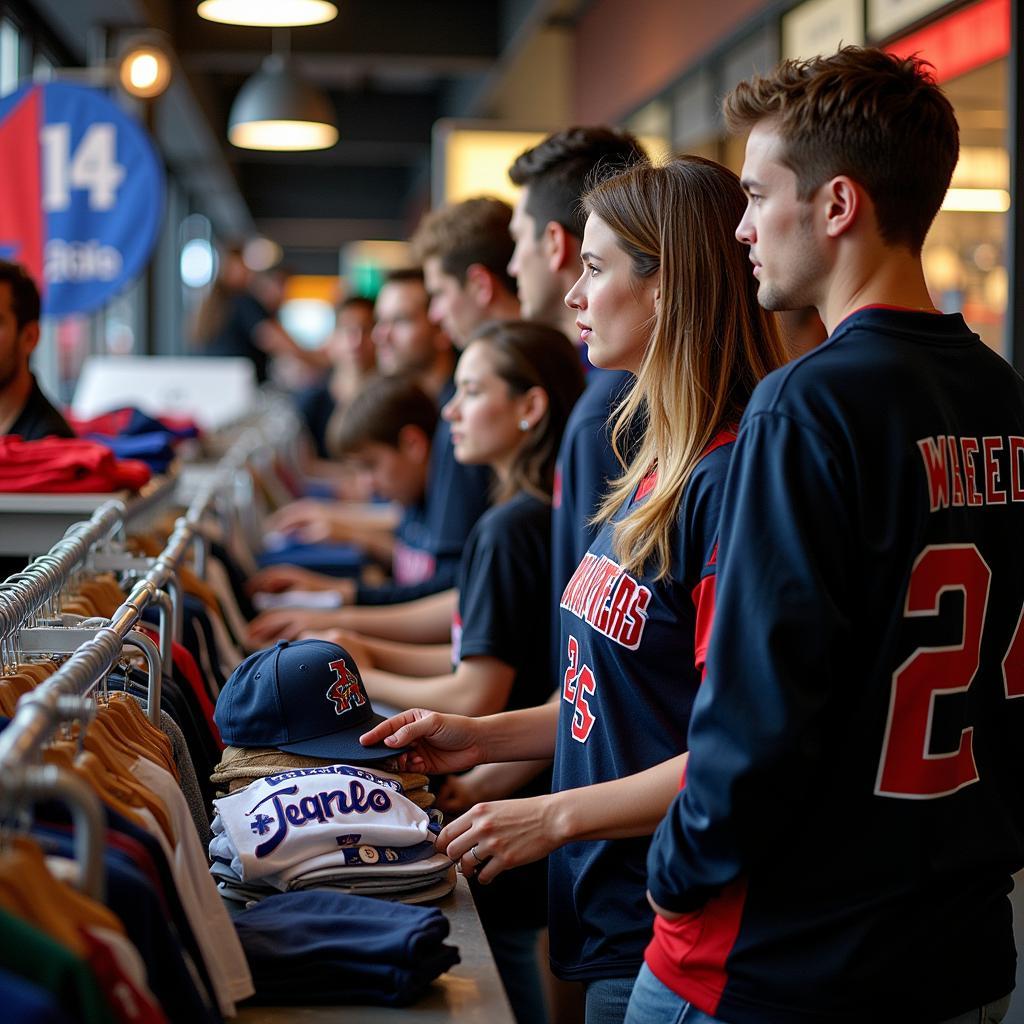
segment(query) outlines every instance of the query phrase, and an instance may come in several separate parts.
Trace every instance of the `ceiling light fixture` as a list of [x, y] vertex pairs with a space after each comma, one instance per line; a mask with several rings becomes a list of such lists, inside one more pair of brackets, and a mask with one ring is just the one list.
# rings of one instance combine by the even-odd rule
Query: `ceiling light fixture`
[[171, 66], [167, 52], [160, 46], [144, 39], [135, 38], [124, 46], [118, 65], [118, 74], [122, 87], [131, 95], [142, 98], [151, 98], [159, 95], [165, 91], [171, 80]]
[[[305, 151], [329, 148], [337, 142], [339, 135], [330, 99], [300, 78], [279, 46], [275, 45], [273, 54], [265, 58], [260, 71], [245, 82], [232, 105], [228, 123], [228, 138], [231, 143], [240, 148], [275, 151]], [[275, 31], [275, 44], [279, 34]]]
[[333, 20], [338, 14], [337, 5], [326, 0], [201, 0], [196, 12], [205, 19], [226, 24], [250, 26], [279, 27], [320, 24]]
[[949, 188], [940, 209], [949, 212], [983, 212], [1002, 213], [1009, 210], [1011, 201], [1009, 192], [1003, 189], [991, 188]]

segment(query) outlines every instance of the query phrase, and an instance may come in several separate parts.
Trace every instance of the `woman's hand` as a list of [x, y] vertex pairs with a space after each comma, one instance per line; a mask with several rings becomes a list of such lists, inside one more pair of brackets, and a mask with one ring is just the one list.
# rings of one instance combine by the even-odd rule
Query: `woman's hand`
[[298, 608], [296, 609], [276, 609], [261, 613], [249, 625], [247, 640], [250, 645], [256, 647], [266, 646], [280, 639], [295, 640], [303, 633], [311, 631], [317, 632], [334, 627], [337, 622], [337, 611], [320, 611]]
[[255, 573], [246, 583], [246, 590], [250, 595], [259, 592], [270, 593], [279, 593], [291, 590], [318, 591], [335, 589], [338, 579], [297, 566], [284, 564], [267, 567]]
[[302, 638], [312, 637], [336, 644], [344, 648], [351, 656], [361, 672], [376, 667], [375, 661], [371, 645], [366, 639], [356, 632], [340, 628], [330, 628], [324, 630], [312, 631], [302, 634]]
[[344, 541], [348, 539], [348, 532], [344, 525], [345, 516], [344, 511], [327, 503], [313, 499], [302, 499], [282, 508], [268, 519], [268, 525], [270, 529], [297, 536], [306, 543], [316, 543], [329, 540]]
[[539, 860], [563, 844], [563, 832], [558, 808], [561, 794], [478, 804], [443, 829], [436, 839], [436, 848], [458, 863], [464, 875], [473, 875], [482, 885], [491, 882], [503, 871]]
[[402, 770], [435, 774], [442, 774], [471, 768], [487, 759], [480, 720], [465, 716], [439, 713], [416, 708], [406, 711], [387, 720], [361, 736], [359, 741], [368, 747], [381, 742], [390, 747], [412, 746], [414, 750], [401, 756]]

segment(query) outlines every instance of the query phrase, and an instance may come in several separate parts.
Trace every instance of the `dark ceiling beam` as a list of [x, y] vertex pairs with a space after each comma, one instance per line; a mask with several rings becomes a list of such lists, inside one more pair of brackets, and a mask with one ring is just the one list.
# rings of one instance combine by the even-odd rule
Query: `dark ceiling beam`
[[369, 239], [378, 240], [403, 240], [408, 232], [402, 221], [386, 218], [377, 219], [359, 218], [275, 218], [269, 217], [256, 220], [257, 229], [264, 235], [275, 240], [285, 249], [335, 249], [350, 242]]
[[411, 169], [390, 167], [362, 168], [305, 165], [295, 168], [262, 164], [245, 164], [238, 167], [242, 189], [257, 217], [396, 219], [409, 188], [411, 176]]
[[[491, 54], [478, 55], [451, 53], [423, 55], [384, 53], [336, 54], [313, 53], [293, 47], [292, 56], [297, 67], [306, 77], [325, 85], [345, 85], [352, 80], [368, 77], [400, 80], [404, 77], [425, 79], [440, 76], [458, 77], [485, 73], [492, 67], [496, 57]], [[270, 50], [269, 46], [246, 51], [232, 50], [205, 50], [195, 49], [187, 51], [183, 62], [189, 71], [214, 74], [231, 73], [247, 75], [256, 71]]]

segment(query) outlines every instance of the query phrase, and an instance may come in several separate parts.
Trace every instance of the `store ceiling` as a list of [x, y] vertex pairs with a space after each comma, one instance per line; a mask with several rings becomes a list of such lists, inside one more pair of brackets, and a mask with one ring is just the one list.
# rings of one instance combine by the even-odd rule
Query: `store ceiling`
[[505, 64], [540, 25], [586, 4], [549, 0], [340, 0], [338, 18], [324, 25], [292, 29], [288, 42], [293, 58], [306, 77], [330, 95], [337, 112], [341, 141], [329, 151], [301, 154], [274, 154], [236, 149], [225, 140], [229, 108], [239, 88], [272, 49], [272, 30], [214, 24], [198, 17], [193, 0], [36, 0], [36, 6], [84, 64], [96, 50], [97, 25], [112, 27], [107, 48], [116, 46], [116, 34], [129, 27], [157, 27], [170, 37], [180, 72], [168, 93], [157, 101], [153, 122], [168, 163], [209, 215], [221, 237], [243, 237], [259, 231], [284, 245], [289, 264], [306, 273], [336, 273], [339, 247], [352, 240], [405, 238], [428, 198], [431, 127], [439, 117], [482, 117]]

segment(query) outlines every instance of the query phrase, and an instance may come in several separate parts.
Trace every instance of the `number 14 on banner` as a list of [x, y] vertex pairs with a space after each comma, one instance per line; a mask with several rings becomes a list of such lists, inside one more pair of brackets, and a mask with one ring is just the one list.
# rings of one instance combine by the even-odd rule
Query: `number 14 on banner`
[[116, 205], [117, 191], [125, 177], [125, 167], [116, 161], [116, 126], [112, 123], [97, 122], [90, 125], [72, 154], [71, 149], [71, 126], [67, 123], [45, 124], [40, 131], [42, 162], [42, 207], [47, 213], [67, 210], [71, 203], [71, 189], [87, 190], [89, 207], [95, 211], [108, 211]]

